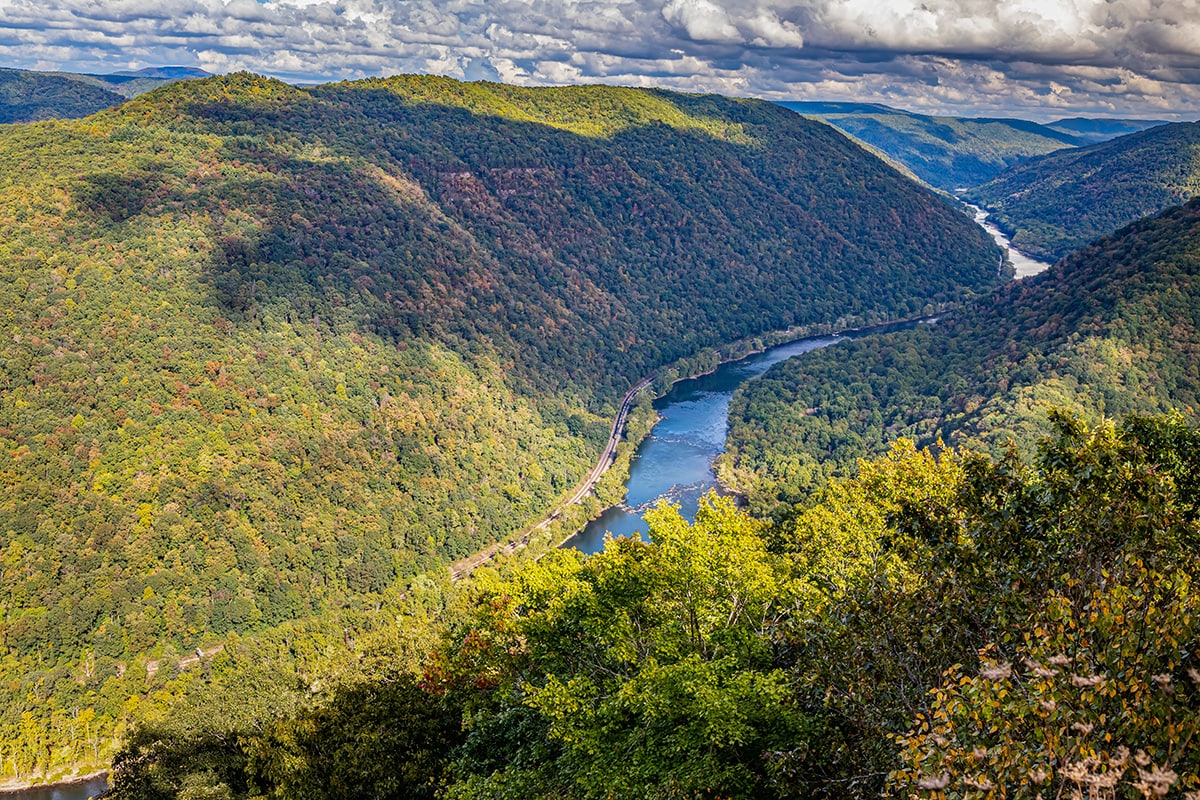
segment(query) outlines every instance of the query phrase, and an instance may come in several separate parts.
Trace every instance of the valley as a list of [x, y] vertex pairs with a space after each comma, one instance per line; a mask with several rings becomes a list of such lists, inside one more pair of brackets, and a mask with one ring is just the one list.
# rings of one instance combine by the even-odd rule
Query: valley
[[[5, 539], [4, 708], [0, 730], [11, 775], [48, 775], [86, 752], [108, 751], [136, 720], [161, 717], [202, 679], [230, 680], [247, 659], [283, 673], [316, 674], [412, 604], [414, 583], [519, 532], [562, 502], [602, 455], [623, 396], [643, 375], [678, 361], [688, 370], [716, 356], [717, 345], [799, 325], [860, 323], [912, 314], [993, 284], [998, 251], [967, 216], [868, 157], [832, 130], [768, 104], [671, 93], [585, 87], [538, 91], [414, 76], [300, 90], [255, 75], [235, 75], [166, 86], [81, 122], [46, 122], [0, 130], [4, 289], [0, 467], [11, 490], [0, 504]], [[147, 667], [221, 645], [204, 669], [155, 670]], [[581, 520], [568, 515], [549, 526], [546, 537]], [[593, 498], [576, 515], [600, 510]]]
[[[711, 491], [728, 492], [719, 479], [717, 465], [724, 455], [729, 426], [729, 402], [744, 383], [761, 375], [776, 364], [840, 342], [913, 327], [918, 324], [936, 324], [936, 317], [924, 320], [884, 324], [827, 336], [806, 338], [773, 347], [764, 352], [721, 364], [712, 373], [679, 381], [653, 403], [660, 420], [638, 446], [631, 463], [622, 504], [608, 508], [563, 544], [591, 554], [603, 549], [606, 537], [645, 535], [646, 525], [644, 513], [663, 499], [679, 505], [684, 518], [692, 522], [702, 497]], [[1051, 265], [1029, 257], [1010, 247], [1009, 241], [1000, 230], [986, 221], [986, 213], [972, 206], [977, 222], [1005, 252], [1017, 279], [1027, 278], [1047, 270]]]
[[1197, 338], [1191, 276], [1198, 262], [1196, 216], [1199, 206], [1195, 200], [1096, 242], [1032, 278], [1010, 283], [930, 327], [845, 345], [835, 353], [782, 364], [736, 397], [731, 410], [730, 450], [747, 477], [733, 482], [767, 508], [782, 500], [795, 501], [834, 476], [851, 474], [857, 459], [883, 453], [897, 437], [908, 437], [926, 446], [966, 447], [999, 456], [1011, 448], [1032, 456], [1052, 417], [1066, 409], [1088, 421], [1174, 410], [1189, 416], [1196, 414], [1197, 373], [1192, 356]]
[[[1197, 603], [1188, 579], [1197, 565], [1197, 303], [1200, 209], [1187, 167], [1194, 123], [934, 118], [879, 106], [808, 108], [812, 114], [886, 118], [888, 164], [834, 128], [766, 101], [607, 86], [532, 88], [414, 74], [299, 87], [246, 72], [167, 84], [89, 116], [0, 127], [0, 533], [0, 775], [22, 785], [108, 767], [115, 800], [295, 798], [923, 797], [970, 796], [986, 780], [1017, 788], [1037, 769], [1063, 794], [1094, 773], [1131, 788], [1150, 762], [1180, 792], [1200, 791], [1200, 765], [1165, 717], [1195, 727]], [[1048, 708], [1040, 731], [1066, 749], [1050, 757], [1021, 721]], [[970, 212], [907, 174], [982, 204]], [[996, 724], [976, 730], [970, 703], [987, 703]], [[1126, 619], [1155, 635], [1122, 639]]]
[[1001, 228], [1011, 236], [1016, 246], [1040, 258], [1056, 259], [1130, 223], [1192, 198], [1200, 189], [1200, 123], [1190, 122], [1159, 126], [1086, 147], [1056, 152], [1017, 164], [988, 181], [964, 193], [964, 197], [987, 208]]
[[1157, 120], [1059, 120], [1041, 124], [1022, 119], [978, 117], [958, 118], [926, 115], [878, 104], [806, 102], [785, 102], [781, 104], [797, 112], [824, 120], [908, 169], [921, 180], [944, 191], [955, 192], [964, 187], [974, 187], [994, 179], [1006, 169], [1022, 163], [1032, 157], [1065, 152], [1164, 124]]
[[1029, 256], [1012, 246], [1011, 241], [997, 226], [988, 220], [989, 213], [975, 206], [970, 206], [974, 212], [974, 219], [993, 239], [1006, 253], [1006, 259], [1012, 266], [1014, 279], [1028, 278], [1041, 273], [1051, 266], [1048, 262], [1038, 260]]

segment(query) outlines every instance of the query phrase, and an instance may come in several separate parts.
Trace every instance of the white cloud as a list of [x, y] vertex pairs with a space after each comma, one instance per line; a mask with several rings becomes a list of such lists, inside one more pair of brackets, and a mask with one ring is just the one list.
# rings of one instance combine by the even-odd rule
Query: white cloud
[[793, 48], [801, 48], [804, 43], [803, 35], [795, 24], [781, 21], [775, 12], [769, 9], [762, 9], [754, 16], [746, 19], [742, 29], [755, 35], [751, 43], [761, 47], [780, 48], [786, 47]]
[[700, 42], [714, 42], [733, 43], [741, 41], [741, 35], [724, 10], [710, 0], [669, 0], [662, 10], [663, 18], [673, 25], [680, 27], [690, 39]]
[[0, 59], [9, 66], [104, 71], [126, 68], [127, 64], [196, 64], [212, 71], [248, 69], [305, 81], [432, 70], [463, 78], [496, 78], [519, 83], [610, 82], [776, 97], [862, 99], [934, 111], [1051, 115], [1066, 107], [1086, 112], [1196, 116], [1200, 109], [1200, 0], [267, 0], [0, 0]]

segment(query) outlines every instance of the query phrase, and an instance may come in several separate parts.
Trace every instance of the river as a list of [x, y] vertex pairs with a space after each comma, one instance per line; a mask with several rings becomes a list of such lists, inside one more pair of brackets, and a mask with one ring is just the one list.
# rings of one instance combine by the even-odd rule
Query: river
[[102, 795], [108, 788], [107, 777], [99, 776], [76, 783], [62, 784], [51, 786], [40, 786], [12, 792], [0, 792], [0, 800], [88, 800]]
[[[911, 322], [876, 327], [839, 336], [818, 336], [790, 342], [724, 365], [708, 375], [682, 380], [653, 404], [661, 419], [639, 446], [631, 462], [625, 504], [609, 508], [563, 544], [590, 554], [603, 549], [606, 532], [616, 537], [645, 535], [644, 513], [662, 497], [679, 504], [684, 517], [693, 520], [700, 497], [711, 490], [723, 491], [713, 471], [713, 463], [724, 451], [728, 425], [729, 404], [735, 390], [745, 381], [762, 374], [778, 362], [849, 339], [915, 324]], [[975, 220], [1006, 250], [1019, 279], [1036, 274], [1049, 267], [1013, 249], [1004, 234], [986, 220], [987, 213], [975, 208]]]
[[1010, 240], [999, 228], [987, 220], [989, 213], [975, 205], [969, 205], [974, 212], [974, 220], [989, 233], [997, 244], [1007, 252], [1008, 259], [1013, 266], [1015, 271], [1014, 278], [1019, 279], [1038, 274], [1048, 268], [1050, 264], [1032, 258], [1012, 247]]
[[699, 498], [711, 490], [724, 493], [713, 471], [713, 461], [724, 452], [728, 423], [729, 404], [735, 390], [745, 381], [763, 374], [772, 366], [784, 360], [850, 339], [881, 332], [911, 327], [921, 323], [910, 321], [883, 325], [833, 336], [816, 336], [789, 342], [720, 366], [712, 373], [676, 382], [668, 393], [653, 403], [660, 417], [650, 434], [639, 446], [631, 462], [625, 503], [606, 510], [563, 544], [589, 554], [603, 549], [606, 532], [616, 537], [644, 534], [646, 526], [642, 515], [662, 498], [678, 503], [684, 516], [691, 521], [698, 508]]
[[661, 419], [639, 447], [631, 462], [625, 503], [607, 510], [564, 544], [587, 553], [601, 551], [606, 530], [614, 536], [631, 536], [646, 529], [642, 514], [662, 497], [678, 503], [688, 520], [694, 518], [699, 498], [709, 490], [720, 489], [712, 469], [713, 462], [724, 450], [730, 399], [735, 389], [748, 379], [762, 374], [771, 366], [788, 358], [836, 343], [841, 337], [824, 336], [798, 340], [722, 365], [710, 374], [677, 382], [667, 394], [654, 402]]

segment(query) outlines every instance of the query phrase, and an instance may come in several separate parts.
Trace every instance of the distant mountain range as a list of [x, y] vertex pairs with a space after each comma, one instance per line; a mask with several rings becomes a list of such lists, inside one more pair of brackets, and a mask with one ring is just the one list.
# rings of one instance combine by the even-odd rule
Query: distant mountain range
[[94, 75], [90, 77], [96, 77], [114, 82], [122, 82], [121, 79], [147, 79], [169, 81], [173, 81], [196, 78], [211, 77], [211, 73], [198, 68], [179, 66], [163, 66], [161, 67], [150, 67], [132, 71], [120, 71], [106, 75]]
[[1156, 126], [1168, 124], [1166, 120], [1120, 119], [1072, 117], [1059, 120], [1046, 124], [1047, 127], [1075, 136], [1080, 144], [1091, 144], [1134, 133]]
[[74, 73], [0, 69], [0, 123], [28, 122], [56, 118], [70, 119], [84, 117], [166, 84], [182, 80], [206, 77], [210, 73], [191, 67], [168, 66], [102, 75]]
[[1073, 117], [1042, 124], [1017, 119], [932, 117], [876, 104], [805, 102], [784, 102], [786, 108], [824, 120], [852, 136], [896, 166], [938, 188], [955, 193], [987, 209], [995, 222], [1011, 236], [1014, 247], [1037, 257], [1053, 260], [1132, 222], [1200, 194], [1200, 123], [1167, 123], [1162, 121]]
[[1072, 118], [1045, 124], [1011, 118], [961, 118], [924, 115], [876, 104], [785, 101], [780, 104], [798, 113], [821, 118], [887, 156], [933, 186], [948, 191], [974, 186], [992, 179], [1004, 169], [1028, 158], [1062, 149], [1082, 146], [1161, 124], [1162, 121]]

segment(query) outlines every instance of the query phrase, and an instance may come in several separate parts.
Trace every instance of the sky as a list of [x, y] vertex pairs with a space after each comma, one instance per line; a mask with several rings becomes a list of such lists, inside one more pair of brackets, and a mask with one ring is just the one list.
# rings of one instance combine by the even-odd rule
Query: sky
[[101, 73], [163, 65], [195, 66], [218, 74], [242, 69], [305, 83], [414, 72], [533, 85], [608, 83], [775, 99], [879, 102], [920, 112], [964, 116], [1008, 115], [1040, 120], [1079, 115], [1191, 120], [1200, 117], [1200, 0], [481, 0], [0, 0], [0, 67]]

